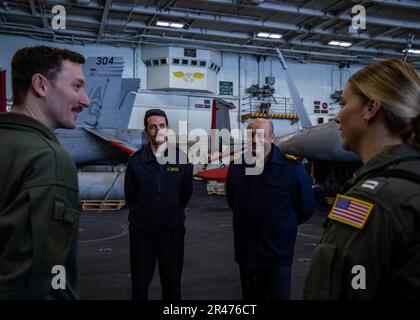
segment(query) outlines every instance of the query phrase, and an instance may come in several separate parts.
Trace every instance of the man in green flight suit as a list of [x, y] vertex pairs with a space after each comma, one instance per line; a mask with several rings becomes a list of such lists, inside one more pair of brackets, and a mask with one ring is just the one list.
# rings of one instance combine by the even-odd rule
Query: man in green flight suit
[[[85, 81], [81, 66], [85, 61], [82, 55], [69, 50], [41, 46], [24, 48], [17, 51], [12, 59], [12, 82], [14, 103], [11, 112], [0, 114], [0, 191], [0, 299], [79, 299], [79, 293], [77, 267], [77, 248], [79, 213], [77, 170], [74, 162], [60, 145], [53, 132], [57, 128], [75, 128], [78, 113], [90, 104], [84, 88]], [[52, 282], [59, 275], [65, 274], [64, 282]]]

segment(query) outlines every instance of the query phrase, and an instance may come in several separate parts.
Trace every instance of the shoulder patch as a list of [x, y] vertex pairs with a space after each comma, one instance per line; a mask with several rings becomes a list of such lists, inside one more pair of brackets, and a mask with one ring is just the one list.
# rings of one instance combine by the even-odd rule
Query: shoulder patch
[[375, 180], [366, 180], [361, 186], [361, 188], [366, 188], [371, 190], [375, 190], [375, 189], [379, 184], [379, 182]]
[[348, 196], [337, 194], [334, 204], [328, 216], [329, 219], [335, 220], [349, 225], [359, 229], [363, 229], [370, 214], [374, 208], [374, 204]]
[[287, 154], [286, 153], [285, 158], [289, 160], [298, 161], [298, 158], [297, 157], [292, 155]]
[[379, 178], [372, 179], [368, 179], [357, 185], [353, 187], [353, 190], [357, 192], [365, 193], [370, 194], [376, 196], [388, 183], [387, 179], [382, 177], [377, 177]]

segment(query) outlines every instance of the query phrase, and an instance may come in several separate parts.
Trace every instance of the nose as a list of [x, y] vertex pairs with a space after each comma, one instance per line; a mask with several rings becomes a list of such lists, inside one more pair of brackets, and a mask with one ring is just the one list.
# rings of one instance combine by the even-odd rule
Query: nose
[[86, 93], [86, 92], [83, 88], [82, 92], [81, 101], [80, 101], [82, 105], [86, 108], [90, 106], [90, 100], [87, 94]]
[[341, 112], [341, 110], [337, 115], [335, 119], [334, 119], [337, 124], [340, 124]]

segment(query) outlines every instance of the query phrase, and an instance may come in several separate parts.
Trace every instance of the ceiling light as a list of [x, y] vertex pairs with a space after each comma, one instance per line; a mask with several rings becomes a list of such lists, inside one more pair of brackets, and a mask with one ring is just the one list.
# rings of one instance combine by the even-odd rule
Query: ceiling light
[[350, 42], [340, 42], [339, 46], [346, 47], [348, 47], [352, 45], [352, 43]]
[[175, 28], [183, 28], [184, 26], [184, 24], [180, 23], [172, 23], [171, 22], [170, 27]]
[[184, 24], [182, 23], [166, 21], [158, 20], [156, 23], [157, 26], [166, 27], [179, 28], [177, 29], [185, 27], [184, 26]]
[[170, 23], [169, 22], [161, 21], [157, 21], [156, 24], [158, 26], [169, 27], [170, 25]]
[[261, 32], [260, 31], [257, 35], [257, 37], [267, 38], [271, 35], [269, 33]]
[[352, 45], [352, 43], [350, 42], [333, 41], [331, 41], [327, 44], [334, 46], [348, 47]]
[[330, 45], [337, 46], [339, 45], [339, 41], [330, 41], [328, 44]]
[[[410, 49], [409, 48], [408, 53], [413, 54], [420, 54], [420, 49]], [[403, 51], [404, 53], [407, 52], [407, 49], [404, 49]]]
[[279, 39], [283, 36], [279, 34], [273, 34], [275, 33], [271, 34], [270, 33], [269, 38], [275, 39]]

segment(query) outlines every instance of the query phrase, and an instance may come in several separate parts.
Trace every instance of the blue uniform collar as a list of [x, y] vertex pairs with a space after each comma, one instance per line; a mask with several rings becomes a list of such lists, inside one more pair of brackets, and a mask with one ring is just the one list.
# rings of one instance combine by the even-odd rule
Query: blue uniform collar
[[[146, 143], [148, 144], [143, 144], [141, 148], [138, 152], [140, 161], [144, 162], [155, 161], [157, 160], [156, 157], [151, 148], [150, 143]], [[169, 144], [167, 149], [165, 151], [165, 157], [168, 156], [168, 150], [171, 149], [171, 152], [175, 151], [178, 159], [178, 157], [180, 157], [178, 148], [176, 146]]]
[[140, 152], [139, 157], [140, 155], [140, 160], [146, 162], [150, 161], [154, 161], [156, 158], [152, 151], [149, 143], [143, 145], [139, 152]]
[[278, 147], [274, 144], [272, 144], [271, 157], [271, 158], [268, 162], [279, 164], [282, 164], [285, 158], [284, 154], [282, 153]]
[[[284, 154], [282, 153], [278, 147], [274, 144], [272, 144], [271, 147], [270, 156], [269, 154], [269, 159], [266, 164], [266, 166], [268, 166], [272, 163], [278, 164], [282, 164], [285, 158]], [[251, 167], [255, 166], [255, 161], [251, 164], [247, 164], [243, 158], [243, 162], [247, 167]]]

